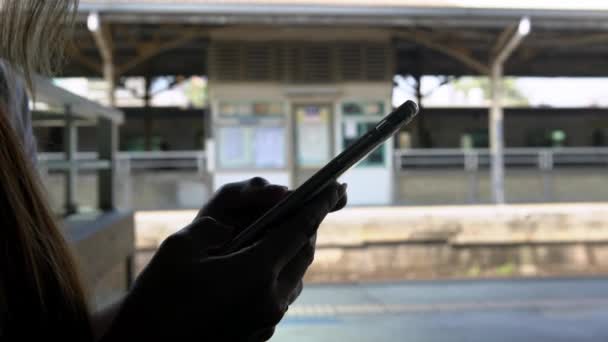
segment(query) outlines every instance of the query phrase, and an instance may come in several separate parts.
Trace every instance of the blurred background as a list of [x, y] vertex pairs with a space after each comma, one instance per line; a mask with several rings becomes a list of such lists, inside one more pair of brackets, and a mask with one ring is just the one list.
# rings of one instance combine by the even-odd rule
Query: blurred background
[[63, 218], [99, 307], [119, 298], [165, 237], [187, 224], [215, 190], [227, 183], [257, 176], [295, 188], [403, 101], [415, 100], [422, 109], [416, 120], [341, 178], [349, 184], [349, 208], [326, 219], [319, 233], [317, 259], [307, 275], [308, 286], [277, 331], [275, 340], [296, 341], [574, 341], [605, 341], [608, 337], [608, 196], [605, 171], [608, 166], [608, 4], [601, 0], [558, 1], [480, 0], [227, 0], [81, 0], [73, 42], [67, 52], [68, 59], [57, 79], [36, 81], [39, 95], [33, 105], [40, 167], [54, 209]]

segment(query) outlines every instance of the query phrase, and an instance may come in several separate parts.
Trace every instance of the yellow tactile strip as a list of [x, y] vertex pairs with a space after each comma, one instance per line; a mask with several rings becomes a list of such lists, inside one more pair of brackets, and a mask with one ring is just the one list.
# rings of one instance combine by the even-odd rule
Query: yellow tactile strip
[[294, 317], [331, 317], [345, 315], [368, 315], [391, 314], [423, 313], [438, 312], [471, 311], [488, 311], [509, 309], [530, 310], [542, 310], [546, 311], [595, 307], [604, 307], [608, 306], [608, 298], [586, 298], [573, 300], [557, 299], [514, 301], [479, 301], [467, 303], [447, 303], [425, 304], [356, 304], [334, 305], [324, 304], [302, 305], [296, 305], [290, 308], [287, 316]]

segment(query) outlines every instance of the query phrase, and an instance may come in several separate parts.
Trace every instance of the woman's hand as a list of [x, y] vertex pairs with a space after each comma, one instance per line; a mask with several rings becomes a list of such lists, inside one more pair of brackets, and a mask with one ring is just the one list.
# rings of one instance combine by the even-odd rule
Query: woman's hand
[[[211, 217], [222, 223], [235, 228], [234, 234], [237, 234], [274, 206], [281, 200], [290, 193], [287, 187], [271, 184], [266, 180], [260, 177], [256, 177], [246, 181], [227, 184], [217, 191], [211, 199], [198, 213], [197, 218], [206, 217]], [[347, 203], [347, 197], [345, 194], [331, 211], [337, 211], [342, 209]]]
[[[215, 218], [205, 216], [199, 217], [189, 226], [167, 239], [161, 246], [158, 252], [137, 280], [105, 340], [133, 338], [158, 340], [209, 341], [267, 340], [287, 310], [314, 255], [314, 249], [310, 241], [324, 217], [341, 202], [345, 195], [345, 187], [334, 184], [320, 194], [300, 211], [283, 223], [273, 228], [257, 243], [230, 255], [210, 256], [210, 252], [221, 246], [234, 236], [234, 229], [221, 223]], [[213, 207], [224, 208], [214, 215], [234, 220], [230, 224], [243, 226], [250, 217], [238, 211], [240, 203], [230, 201], [236, 206], [229, 209], [217, 197], [205, 210], [213, 212]]]
[[[260, 177], [255, 177], [245, 181], [226, 184], [219, 190], [214, 195], [211, 199], [198, 213], [197, 218], [206, 217], [211, 217], [232, 227], [232, 239], [256, 220], [273, 207], [285, 197], [291, 193], [287, 187], [273, 184]], [[299, 296], [303, 289], [303, 279], [301, 278], [289, 297], [290, 304], [294, 302]], [[343, 209], [347, 203], [347, 196], [345, 192], [336, 205], [331, 211], [334, 212]], [[308, 250], [310, 254], [314, 255], [315, 251], [316, 233], [304, 248]], [[270, 331], [266, 331], [261, 333], [271, 336], [274, 328]], [[335, 182], [334, 186], [339, 185]], [[239, 213], [237, 216], [233, 213]]]

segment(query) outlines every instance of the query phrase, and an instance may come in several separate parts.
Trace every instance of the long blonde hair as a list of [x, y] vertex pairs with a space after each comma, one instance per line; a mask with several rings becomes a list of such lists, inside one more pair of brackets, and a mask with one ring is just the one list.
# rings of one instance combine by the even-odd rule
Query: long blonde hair
[[31, 75], [36, 72], [47, 74], [55, 71], [61, 65], [66, 38], [74, 20], [79, 0], [0, 0], [0, 13], [1, 17], [0, 28], [0, 57], [10, 63], [22, 73], [31, 89], [32, 81]]
[[[11, 108], [6, 101], [10, 101], [10, 94], [0, 92], [0, 340], [30, 340], [36, 336], [50, 340], [81, 341], [92, 340], [90, 322], [85, 293], [81, 285], [72, 256], [55, 219], [45, 199], [38, 176], [30, 160], [26, 158], [23, 144], [11, 124], [10, 117], [16, 114], [7, 112]], [[50, 72], [59, 60], [64, 33], [77, 5], [77, 0], [0, 0], [0, 57], [11, 64], [24, 77], [31, 87], [32, 73], [37, 72]]]
[[7, 115], [0, 105], [0, 306], [5, 312], [0, 312], [0, 338], [27, 336], [27, 332], [22, 331], [16, 332], [9, 329], [24, 326], [42, 336], [62, 338], [73, 336], [86, 340], [90, 335], [90, 326], [85, 294], [83, 290], [70, 252], [41, 190], [40, 182], [32, 167], [30, 160], [26, 159], [22, 144], [12, 128]]

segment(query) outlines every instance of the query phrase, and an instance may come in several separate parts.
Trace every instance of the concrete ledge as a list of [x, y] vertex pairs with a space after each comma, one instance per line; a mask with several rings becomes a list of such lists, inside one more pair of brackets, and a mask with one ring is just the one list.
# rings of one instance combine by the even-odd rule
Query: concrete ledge
[[122, 213], [115, 212], [109, 213], [73, 216], [64, 221], [66, 236], [71, 245], [77, 259], [82, 277], [92, 297], [92, 301], [98, 307], [102, 307], [121, 297], [126, 292], [132, 271], [130, 263], [135, 253], [135, 246], [134, 221], [132, 213]]
[[323, 225], [318, 238], [319, 246], [337, 246], [360, 245], [391, 242], [428, 242], [445, 241], [455, 245], [482, 244], [556, 243], [589, 241], [593, 242], [608, 241], [608, 204], [558, 204], [536, 205], [474, 206], [408, 207], [352, 208], [328, 216]]
[[[319, 232], [316, 259], [307, 276], [308, 280], [316, 282], [329, 282], [477, 277], [577, 275], [584, 274], [608, 274], [608, 203], [483, 206], [349, 208], [327, 217]], [[166, 236], [189, 223], [195, 215], [195, 211], [172, 212], [140, 212], [136, 214], [137, 246], [141, 249], [154, 250]]]

